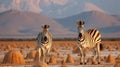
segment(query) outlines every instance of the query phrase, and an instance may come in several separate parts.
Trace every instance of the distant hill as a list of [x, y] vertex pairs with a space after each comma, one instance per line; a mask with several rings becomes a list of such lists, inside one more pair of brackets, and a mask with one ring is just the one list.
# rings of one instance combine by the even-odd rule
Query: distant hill
[[72, 16], [59, 19], [56, 19], [56, 21], [60, 23], [65, 26], [65, 27], [70, 29], [71, 30], [76, 32], [77, 30], [76, 25], [77, 27], [76, 22], [78, 20], [84, 20], [85, 22], [85, 27], [86, 29], [93, 28], [97, 28], [102, 32], [103, 36], [108, 37], [106, 36], [107, 34], [109, 38], [110, 35], [110, 37], [114, 37], [115, 34], [115, 37], [120, 37], [120, 16], [110, 15], [102, 12], [96, 11], [87, 11], [89, 12], [85, 12]]
[[35, 37], [33, 38], [37, 37], [37, 35], [41, 30], [42, 32], [41, 26], [45, 24], [51, 25], [50, 26], [50, 32], [52, 32], [54, 38], [67, 38], [65, 37], [69, 38], [73, 37], [76, 38], [77, 34], [77, 28], [76, 21], [79, 20], [84, 20], [85, 22], [85, 27], [86, 29], [91, 28], [98, 28], [102, 34], [102, 37], [108, 37], [113, 38], [111, 37], [119, 38], [120, 36], [120, 16], [118, 15], [108, 15], [108, 14], [97, 11], [91, 11], [85, 12], [75, 15], [59, 19], [53, 19], [42, 14], [40, 14], [29, 12], [23, 12], [15, 10], [11, 10], [1, 13], [0, 14], [0, 38], [17, 38], [15, 37], [20, 38], [28, 38]]
[[50, 26], [50, 30], [53, 34], [53, 37], [57, 37], [61, 36], [63, 37], [68, 35], [68, 34], [70, 35], [74, 33], [75, 32], [72, 32], [65, 28], [60, 24], [58, 23], [54, 20], [53, 19], [42, 14], [38, 14], [30, 12], [22, 12], [15, 10], [11, 10], [1, 13], [0, 14], [0, 37], [13, 37], [11, 38], [16, 37], [24, 37], [28, 38], [32, 36], [36, 37], [39, 32], [42, 31], [41, 26], [45, 24], [51, 25]]

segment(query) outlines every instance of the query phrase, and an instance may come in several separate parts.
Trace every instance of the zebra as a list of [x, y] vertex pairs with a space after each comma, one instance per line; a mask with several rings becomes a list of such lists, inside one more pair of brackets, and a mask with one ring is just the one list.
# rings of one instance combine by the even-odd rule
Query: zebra
[[43, 26], [42, 27], [43, 31], [39, 33], [36, 39], [37, 39], [37, 46], [38, 60], [37, 58], [38, 62], [39, 64], [42, 60], [42, 62], [47, 62], [48, 58], [48, 55], [50, 51], [52, 44], [52, 34], [48, 31], [50, 26], [49, 25], [45, 25]]
[[86, 60], [85, 55], [86, 57], [85, 49], [93, 49], [94, 50], [93, 54], [94, 52], [94, 57], [93, 61], [95, 61], [97, 54], [98, 56], [98, 64], [100, 64], [100, 50], [101, 38], [101, 34], [100, 33], [96, 28], [87, 30], [88, 31], [84, 31], [84, 26], [85, 22], [83, 21], [79, 21], [77, 22], [78, 28], [77, 26], [78, 30], [78, 40], [77, 41], [80, 52], [80, 60], [81, 58], [80, 64], [86, 64]]

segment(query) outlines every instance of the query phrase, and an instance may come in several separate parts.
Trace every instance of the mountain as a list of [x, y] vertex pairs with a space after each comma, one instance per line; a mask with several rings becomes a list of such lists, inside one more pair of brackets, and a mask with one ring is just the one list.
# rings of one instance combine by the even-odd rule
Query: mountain
[[[76, 28], [77, 25], [76, 24], [77, 20], [84, 20], [85, 22], [85, 29], [94, 28], [98, 28], [101, 32], [104, 37], [104, 34], [109, 34], [107, 35], [111, 34], [114, 38], [113, 34], [115, 33], [118, 34], [114, 36], [116, 36], [120, 35], [120, 29], [119, 31], [120, 27], [120, 20], [119, 22], [118, 17], [113, 16], [103, 12], [95, 11], [87, 11], [89, 12], [84, 12], [76, 15], [64, 18], [58, 19], [56, 19], [56, 21], [62, 24], [63, 26], [64, 24], [64, 27], [68, 28], [72, 31], [76, 32], [77, 30], [77, 26]], [[105, 37], [107, 37], [106, 35]]]
[[55, 37], [65, 37], [63, 36], [68, 37], [66, 36], [71, 35], [75, 33], [68, 30], [68, 29], [63, 27], [62, 25], [58, 23], [54, 20], [49, 17], [46, 16], [42, 14], [38, 14], [30, 12], [23, 12], [15, 10], [11, 10], [1, 13], [0, 14], [0, 32], [1, 30], [0, 35], [0, 37], [28, 37], [26, 38], [31, 37], [36, 37], [39, 32], [42, 31], [41, 26], [45, 24], [51, 25], [50, 26], [50, 32], [52, 32], [54, 38]]
[[118, 18], [116, 19], [120, 21], [120, 15], [111, 15], [116, 18]]

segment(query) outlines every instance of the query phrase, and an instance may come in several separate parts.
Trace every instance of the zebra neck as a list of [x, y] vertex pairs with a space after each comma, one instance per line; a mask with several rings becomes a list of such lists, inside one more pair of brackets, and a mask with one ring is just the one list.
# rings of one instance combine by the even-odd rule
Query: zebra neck
[[79, 33], [85, 34], [83, 33], [85, 32], [84, 29], [81, 29]]

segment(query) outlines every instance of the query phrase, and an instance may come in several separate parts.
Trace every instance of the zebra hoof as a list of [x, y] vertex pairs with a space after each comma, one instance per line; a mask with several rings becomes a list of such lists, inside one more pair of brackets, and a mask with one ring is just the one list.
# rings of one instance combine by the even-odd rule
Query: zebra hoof
[[80, 65], [83, 65], [83, 63], [80, 63]]
[[100, 64], [100, 62], [97, 63]]
[[86, 65], [88, 63], [85, 62], [84, 64]]
[[49, 62], [46, 63], [49, 64]]

